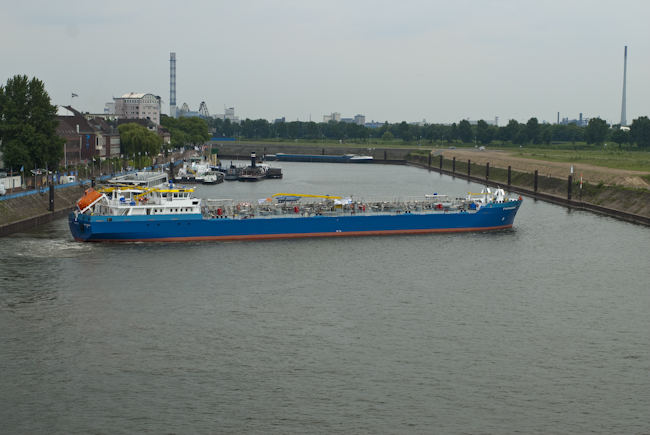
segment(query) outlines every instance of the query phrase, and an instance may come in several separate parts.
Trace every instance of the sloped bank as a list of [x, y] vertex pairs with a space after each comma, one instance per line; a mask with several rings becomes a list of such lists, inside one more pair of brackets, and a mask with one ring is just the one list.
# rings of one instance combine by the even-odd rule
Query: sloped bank
[[0, 201], [0, 237], [25, 230], [41, 224], [46, 223], [67, 216], [68, 212], [73, 210], [78, 199], [89, 186], [79, 185], [54, 190], [54, 211], [49, 211], [49, 191], [21, 197]]
[[569, 186], [568, 179], [537, 175], [537, 189], [535, 189], [535, 173], [521, 172], [513, 168], [510, 173], [510, 185], [508, 185], [508, 169], [491, 167], [481, 164], [472, 163], [468, 169], [468, 161], [456, 161], [454, 166], [454, 161], [436, 156], [427, 156], [415, 154], [410, 154], [407, 159], [409, 164], [459, 178], [494, 187], [502, 187], [513, 192], [524, 194], [531, 197], [574, 208], [588, 210], [619, 218], [625, 220], [650, 226], [650, 190], [642, 188], [632, 188], [614, 185], [608, 186], [603, 183], [597, 185], [584, 183], [581, 190], [579, 178], [573, 180], [571, 186], [571, 199], [568, 198]]

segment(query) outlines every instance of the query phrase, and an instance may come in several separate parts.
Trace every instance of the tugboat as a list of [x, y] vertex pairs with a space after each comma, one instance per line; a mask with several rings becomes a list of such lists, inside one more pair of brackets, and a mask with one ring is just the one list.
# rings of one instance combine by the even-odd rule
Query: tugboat
[[258, 181], [263, 179], [267, 177], [267, 169], [265, 165], [260, 166], [256, 165], [256, 157], [255, 152], [251, 152], [251, 165], [243, 168], [238, 176], [238, 181]]
[[242, 169], [240, 166], [235, 166], [231, 161], [231, 163], [230, 167], [226, 169], [225, 176], [225, 180], [227, 181], [231, 181], [238, 180], [239, 175]]

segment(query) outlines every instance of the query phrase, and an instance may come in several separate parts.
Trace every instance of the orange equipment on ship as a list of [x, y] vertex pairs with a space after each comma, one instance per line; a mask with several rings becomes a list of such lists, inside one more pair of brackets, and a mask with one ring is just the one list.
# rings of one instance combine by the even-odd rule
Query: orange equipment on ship
[[92, 205], [95, 201], [101, 198], [102, 194], [92, 188], [86, 190], [84, 195], [77, 203], [78, 208], [83, 211], [88, 207]]

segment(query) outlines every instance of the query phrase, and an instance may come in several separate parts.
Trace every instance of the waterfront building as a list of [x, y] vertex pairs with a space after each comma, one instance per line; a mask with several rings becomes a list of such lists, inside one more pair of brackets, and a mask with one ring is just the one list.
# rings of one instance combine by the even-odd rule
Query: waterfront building
[[73, 116], [57, 116], [56, 119], [60, 122], [55, 132], [58, 136], [63, 137], [66, 141], [64, 148], [64, 157], [60, 163], [61, 165], [84, 164], [92, 161], [93, 157], [104, 159], [110, 157], [116, 157], [120, 155], [120, 139], [119, 132], [116, 128], [109, 125], [104, 119], [96, 117], [89, 120], [76, 110], [69, 108], [73, 113]]
[[126, 94], [119, 98], [115, 98], [115, 114], [121, 119], [149, 119], [157, 125], [160, 125], [161, 103], [161, 97], [148, 93], [131, 93]]

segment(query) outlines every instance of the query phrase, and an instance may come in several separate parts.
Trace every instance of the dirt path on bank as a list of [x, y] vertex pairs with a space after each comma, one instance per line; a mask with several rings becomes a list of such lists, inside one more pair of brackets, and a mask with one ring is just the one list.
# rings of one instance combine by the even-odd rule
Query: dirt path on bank
[[458, 160], [470, 160], [475, 163], [484, 165], [489, 162], [491, 167], [506, 168], [511, 165], [513, 171], [533, 173], [537, 169], [540, 176], [550, 176], [558, 178], [567, 178], [570, 173], [570, 167], [574, 165], [574, 177], [578, 178], [582, 172], [583, 180], [595, 185], [602, 181], [608, 185], [620, 185], [629, 187], [644, 188], [650, 187], [649, 183], [640, 176], [648, 176], [647, 172], [617, 169], [603, 167], [579, 163], [575, 164], [560, 162], [554, 162], [510, 156], [511, 151], [489, 150], [445, 150], [441, 152], [445, 159], [450, 159], [454, 157]]

